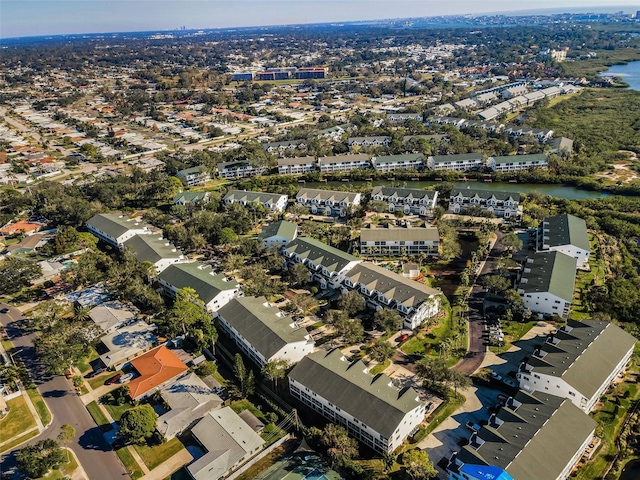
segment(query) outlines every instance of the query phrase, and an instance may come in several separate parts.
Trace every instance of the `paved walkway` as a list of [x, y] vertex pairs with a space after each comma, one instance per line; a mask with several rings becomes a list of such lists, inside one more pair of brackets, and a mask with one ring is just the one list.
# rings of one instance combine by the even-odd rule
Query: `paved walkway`
[[[160, 465], [144, 475], [140, 480], [162, 480], [168, 477], [173, 473], [192, 461], [193, 461], [192, 455], [185, 449], [183, 449]], [[141, 462], [141, 466], [145, 465]], [[135, 450], [134, 448], [129, 450]]]
[[69, 448], [64, 448], [67, 452], [74, 456], [75, 459], [78, 466], [70, 476], [71, 480], [90, 480], [87, 474], [73, 450]]

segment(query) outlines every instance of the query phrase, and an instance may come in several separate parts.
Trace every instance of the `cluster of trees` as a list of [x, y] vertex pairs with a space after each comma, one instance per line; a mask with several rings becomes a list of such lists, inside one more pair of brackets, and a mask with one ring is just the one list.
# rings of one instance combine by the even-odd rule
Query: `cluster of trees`
[[470, 378], [457, 370], [448, 368], [444, 359], [439, 357], [425, 357], [416, 363], [416, 373], [423, 381], [425, 387], [432, 391], [442, 394], [443, 396], [448, 397], [450, 392], [449, 388], [454, 388], [454, 394], [457, 394], [457, 390], [468, 387], [471, 383]]
[[29, 286], [32, 280], [42, 275], [42, 269], [36, 262], [12, 256], [7, 256], [4, 260], [0, 261], [0, 295], [16, 293], [22, 289]]

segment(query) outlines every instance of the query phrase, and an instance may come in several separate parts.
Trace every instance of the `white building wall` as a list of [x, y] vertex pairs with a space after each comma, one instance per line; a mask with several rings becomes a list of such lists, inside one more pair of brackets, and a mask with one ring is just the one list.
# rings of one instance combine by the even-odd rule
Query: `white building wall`
[[285, 345], [282, 349], [272, 356], [270, 357], [269, 361], [280, 360], [286, 360], [290, 365], [298, 362], [307, 355], [314, 352], [314, 342], [310, 340], [311, 341], [295, 342]]
[[523, 301], [524, 307], [529, 309], [534, 313], [550, 315], [558, 315], [564, 318], [567, 318], [569, 309], [571, 305], [571, 301], [567, 301], [561, 298], [546, 292], [537, 292], [532, 293], [521, 293]]
[[589, 257], [590, 253], [576, 247], [572, 245], [564, 245], [560, 246], [550, 247], [548, 251], [557, 251], [565, 254], [576, 259], [577, 261], [577, 268], [584, 268], [588, 266]]
[[160, 260], [154, 264], [156, 268], [158, 274], [160, 273], [170, 266], [170, 265], [180, 263], [184, 263], [188, 260], [182, 256], [179, 258], [164, 258]]
[[113, 237], [89, 224], [87, 224], [87, 227], [90, 232], [102, 240], [120, 249], [124, 248], [124, 243], [128, 240], [137, 235], [149, 234], [150, 232], [146, 227], [128, 230], [128, 231], [116, 238]]

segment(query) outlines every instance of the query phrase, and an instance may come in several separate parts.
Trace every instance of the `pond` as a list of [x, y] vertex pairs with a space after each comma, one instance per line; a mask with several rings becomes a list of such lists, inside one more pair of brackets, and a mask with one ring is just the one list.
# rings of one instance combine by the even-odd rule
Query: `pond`
[[606, 77], [613, 77], [611, 76], [619, 77], [628, 84], [630, 89], [636, 90], [640, 91], [640, 60], [622, 65], [614, 65], [604, 72], [601, 73], [601, 76]]
[[640, 459], [636, 459], [631, 461], [626, 464], [618, 480], [637, 480], [640, 476]]
[[[522, 193], [530, 193], [534, 192], [555, 197], [573, 200], [602, 198], [611, 195], [607, 192], [593, 191], [580, 189], [570, 185], [546, 184], [524, 184], [489, 182], [465, 182], [455, 184], [455, 188], [480, 188], [492, 191], [502, 191]], [[305, 186], [309, 188], [337, 188], [342, 186], [355, 185], [360, 186], [370, 182], [373, 186], [392, 186], [405, 188], [424, 189], [431, 189], [442, 182], [430, 181], [402, 181], [376, 180], [372, 182], [358, 181], [341, 182], [337, 181], [324, 183], [325, 182], [308, 182]]]

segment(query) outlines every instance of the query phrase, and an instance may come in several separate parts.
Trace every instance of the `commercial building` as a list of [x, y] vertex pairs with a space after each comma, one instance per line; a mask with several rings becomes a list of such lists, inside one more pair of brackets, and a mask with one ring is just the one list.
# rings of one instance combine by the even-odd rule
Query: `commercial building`
[[566, 324], [545, 338], [534, 338], [527, 342], [535, 345], [534, 354], [523, 359], [517, 374], [520, 388], [528, 392], [546, 392], [566, 398], [587, 413], [592, 411], [599, 399], [616, 377], [624, 371], [631, 358], [636, 342], [636, 338], [610, 322], [586, 320], [582, 321], [569, 320]]
[[305, 328], [299, 327], [291, 317], [278, 309], [278, 307], [268, 302], [265, 297], [242, 297], [233, 299], [226, 305], [218, 310], [218, 319], [220, 327], [255, 364], [260, 367], [271, 361], [283, 360], [291, 364], [296, 363], [309, 353], [313, 352], [314, 341]]
[[422, 190], [391, 187], [375, 186], [371, 194], [371, 199], [378, 201], [383, 201], [387, 202], [389, 211], [394, 212], [399, 210], [406, 214], [429, 215], [435, 207], [437, 200], [438, 192], [434, 190]]
[[383, 374], [374, 376], [368, 373], [366, 365], [361, 361], [349, 363], [338, 349], [329, 352], [321, 351], [308, 355], [299, 362], [289, 374], [289, 385], [292, 396], [333, 423], [344, 426], [350, 435], [369, 447], [380, 453], [393, 452], [409, 435], [412, 430], [421, 423], [426, 412], [425, 405], [420, 402], [416, 391], [411, 387], [401, 390], [394, 387], [390, 378]]
[[455, 188], [451, 191], [448, 212], [456, 214], [473, 214], [477, 209], [500, 218], [516, 218], [522, 216], [522, 208], [520, 205], [520, 194], [511, 192], [497, 191], [474, 188]]

